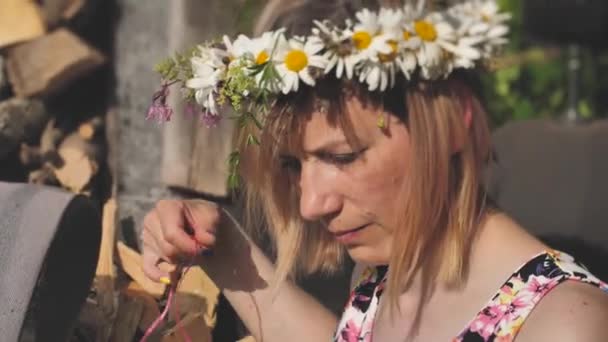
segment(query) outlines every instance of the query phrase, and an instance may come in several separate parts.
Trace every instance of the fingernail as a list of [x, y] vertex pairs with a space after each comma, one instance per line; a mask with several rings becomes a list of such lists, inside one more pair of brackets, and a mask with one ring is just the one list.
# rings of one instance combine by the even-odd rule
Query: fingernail
[[170, 278], [166, 277], [162, 277], [158, 280], [160, 280], [160, 282], [166, 285], [170, 285], [171, 283], [171, 282]]

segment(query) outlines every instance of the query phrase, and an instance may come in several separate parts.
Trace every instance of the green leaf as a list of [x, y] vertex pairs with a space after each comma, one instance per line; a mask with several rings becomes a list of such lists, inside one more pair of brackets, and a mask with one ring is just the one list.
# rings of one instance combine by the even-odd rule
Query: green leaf
[[584, 100], [580, 100], [578, 104], [578, 110], [582, 117], [586, 118], [590, 118], [593, 117], [593, 112], [590, 105], [589, 105], [588, 101]]
[[249, 134], [247, 138], [246, 146], [256, 145], [259, 146], [260, 144], [258, 138], [251, 134]]
[[228, 188], [231, 190], [238, 188], [240, 184], [239, 178], [238, 174], [234, 173], [230, 173], [228, 177]]

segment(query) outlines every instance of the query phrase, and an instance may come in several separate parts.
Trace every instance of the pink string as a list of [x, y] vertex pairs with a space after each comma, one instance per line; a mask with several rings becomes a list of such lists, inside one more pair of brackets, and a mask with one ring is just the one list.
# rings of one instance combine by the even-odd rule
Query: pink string
[[[192, 342], [190, 337], [182, 325], [180, 315], [178, 303], [175, 295], [179, 284], [194, 263], [197, 255], [193, 255], [189, 265], [184, 268], [183, 272], [181, 272], [181, 266], [178, 270], [178, 274], [181, 273], [181, 275], [177, 281], [171, 283], [169, 291], [166, 305], [162, 313], [148, 328], [145, 333], [140, 342], [145, 342], [161, 324], [165, 320], [170, 308], [174, 303], [174, 313], [177, 327], [184, 341], [188, 342]], [[188, 207], [185, 207], [185, 216], [191, 227], [194, 223], [193, 217]], [[203, 247], [197, 244], [200, 251]]]
[[145, 333], [140, 342], [146, 342], [146, 341], [154, 332], [160, 325], [163, 322], [167, 315], [175, 294], [175, 285], [172, 285], [169, 292], [168, 296], [167, 303], [162, 313], [148, 328]]
[[171, 285], [168, 295], [166, 305], [162, 313], [148, 328], [145, 333], [140, 342], [146, 342], [147, 340], [162, 323], [165, 319], [172, 305], [174, 306], [173, 314], [175, 315], [176, 325], [184, 341], [188, 342], [192, 342], [191, 338], [186, 331], [181, 323], [179, 308], [176, 296], [176, 291], [181, 280], [186, 273], [190, 269], [189, 265], [183, 272], [182, 277], [176, 282]]

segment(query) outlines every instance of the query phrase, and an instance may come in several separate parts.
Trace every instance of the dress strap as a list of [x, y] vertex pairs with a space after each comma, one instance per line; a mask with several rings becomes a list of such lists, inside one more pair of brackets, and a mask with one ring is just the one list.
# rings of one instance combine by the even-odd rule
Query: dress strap
[[455, 341], [479, 341], [480, 336], [485, 341], [493, 341], [498, 338], [502, 340], [510, 341], [516, 336], [524, 322], [540, 300], [559, 284], [567, 280], [579, 281], [593, 285], [608, 292], [608, 285], [594, 276], [571, 256], [565, 253], [551, 250], [542, 253], [536, 256], [519, 268], [503, 285], [487, 304], [476, 316], [458, 337]]

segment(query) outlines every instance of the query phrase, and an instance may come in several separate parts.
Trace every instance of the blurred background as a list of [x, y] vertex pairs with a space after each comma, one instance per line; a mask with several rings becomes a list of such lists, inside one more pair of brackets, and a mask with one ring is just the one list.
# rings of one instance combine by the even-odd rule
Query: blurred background
[[[70, 274], [74, 278], [93, 279], [88, 295], [78, 299], [82, 305], [63, 333], [71, 341], [137, 341], [164, 307], [167, 291], [164, 285], [151, 283], [141, 274], [138, 236], [143, 215], [162, 197], [201, 198], [217, 201], [239, 215], [238, 207], [226, 188], [227, 156], [231, 150], [231, 122], [225, 121], [212, 131], [188, 118], [172, 95], [176, 113], [170, 122], [162, 126], [144, 119], [160, 80], [152, 68], [165, 56], [221, 34], [251, 33], [258, 17], [270, 20], [280, 12], [296, 8], [297, 0], [0, 0], [0, 181], [43, 185], [86, 196], [103, 217], [98, 259], [87, 274]], [[510, 42], [502, 56], [493, 63], [494, 71], [482, 77], [483, 91], [493, 130], [496, 158], [488, 173], [488, 189], [497, 203], [537, 235], [558, 248], [577, 254], [599, 277], [608, 278], [605, 261], [608, 248], [608, 209], [605, 204], [608, 188], [608, 3], [604, 0], [498, 0], [502, 9], [512, 13]], [[247, 335], [221, 295], [203, 272], [191, 272], [179, 293], [180, 308], [152, 338], [158, 341], [181, 341], [180, 329], [187, 331], [195, 341], [234, 341]], [[337, 312], [343, 307], [349, 280], [348, 269], [332, 278], [320, 275], [300, 280], [303, 286]], [[62, 319], [56, 308], [31, 305], [21, 335], [21, 341], [59, 341], [43, 325]]]

